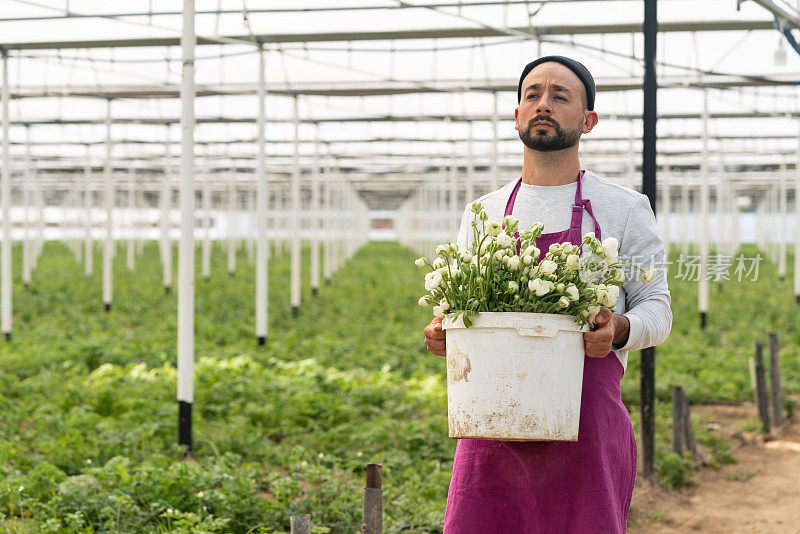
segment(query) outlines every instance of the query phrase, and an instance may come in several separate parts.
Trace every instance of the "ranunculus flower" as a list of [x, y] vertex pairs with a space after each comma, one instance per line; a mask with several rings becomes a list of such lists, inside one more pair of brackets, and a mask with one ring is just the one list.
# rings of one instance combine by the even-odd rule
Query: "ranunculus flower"
[[472, 259], [472, 254], [468, 251], [465, 250], [460, 253], [460, 257], [461, 261], [465, 263], [469, 263]]
[[577, 301], [579, 299], [580, 295], [578, 288], [573, 284], [571, 284], [566, 288], [566, 292], [571, 300], [573, 301]]
[[615, 285], [611, 285], [607, 287], [607, 291], [605, 300], [604, 305], [608, 307], [615, 305], [617, 299], [620, 293], [620, 287]]
[[538, 296], [543, 296], [550, 292], [551, 288], [551, 282], [547, 281], [537, 278], [529, 281], [528, 288]]
[[512, 293], [512, 294], [517, 292], [519, 288], [519, 285], [514, 281], [509, 281], [508, 284], [508, 293]]
[[433, 313], [435, 317], [444, 317], [445, 314], [444, 311], [440, 305], [438, 305], [433, 307]]
[[579, 256], [575, 254], [571, 254], [567, 257], [566, 262], [566, 267], [571, 270], [577, 270], [579, 265]]
[[497, 236], [497, 241], [498, 245], [504, 248], [508, 248], [513, 244], [513, 240], [507, 233], [502, 233]]
[[559, 300], [559, 305], [564, 308], [568, 307], [570, 303], [570, 302], [569, 298], [565, 297], [561, 297]]
[[503, 218], [503, 225], [507, 227], [516, 227], [518, 224], [518, 220], [515, 216], [511, 215], [508, 215]]
[[426, 262], [425, 258], [421, 257], [415, 260], [415, 265], [419, 267], [423, 267], [426, 263]]
[[428, 296], [424, 296], [420, 298], [418, 302], [419, 306], [426, 307], [430, 304], [429, 298]]
[[587, 310], [589, 314], [588, 314], [587, 318], [590, 323], [594, 323], [596, 317], [600, 310], [600, 306], [588, 306]]
[[604, 239], [602, 243], [605, 258], [607, 263], [612, 263], [618, 260], [618, 240], [614, 237], [609, 237]]
[[554, 261], [545, 259], [541, 262], [539, 268], [541, 273], [549, 275], [554, 273], [558, 266]]
[[436, 247], [435, 251], [437, 256], [442, 257], [448, 252], [448, 245], [444, 244], [441, 244]]
[[447, 311], [450, 309], [450, 305], [447, 299], [442, 299], [440, 302], [440, 304], [442, 311]]
[[522, 263], [527, 266], [532, 265], [532, 264], [534, 260], [532, 256], [528, 255], [523, 255], [522, 258]]
[[488, 221], [485, 225], [485, 229], [488, 235], [493, 237], [497, 237], [501, 233], [502, 229], [501, 224], [496, 221]]
[[435, 290], [438, 287], [442, 280], [442, 277], [438, 270], [426, 274], [425, 279], [425, 289], [429, 291]]
[[432, 265], [434, 269], [439, 269], [445, 267], [446, 264], [444, 259], [440, 257], [437, 257], [434, 261]]
[[648, 267], [642, 275], [641, 278], [642, 282], [647, 283], [649, 283], [653, 281], [655, 275], [654, 271], [652, 267]]
[[515, 255], [508, 258], [507, 265], [510, 271], [516, 271], [519, 269], [520, 265], [520, 258]]

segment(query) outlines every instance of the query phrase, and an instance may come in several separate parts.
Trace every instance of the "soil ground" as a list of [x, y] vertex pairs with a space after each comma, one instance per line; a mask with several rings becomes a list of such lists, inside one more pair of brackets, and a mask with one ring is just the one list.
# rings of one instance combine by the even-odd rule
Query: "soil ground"
[[738, 464], [725, 465], [718, 469], [705, 467], [695, 474], [692, 486], [676, 491], [669, 490], [640, 478], [634, 492], [628, 532], [632, 534], [649, 534], [697, 532], [734, 534], [783, 533], [800, 533], [800, 425], [796, 419], [776, 428], [766, 440], [753, 430], [756, 413], [755, 406], [751, 403], [739, 406], [692, 406], [692, 413], [730, 443]]

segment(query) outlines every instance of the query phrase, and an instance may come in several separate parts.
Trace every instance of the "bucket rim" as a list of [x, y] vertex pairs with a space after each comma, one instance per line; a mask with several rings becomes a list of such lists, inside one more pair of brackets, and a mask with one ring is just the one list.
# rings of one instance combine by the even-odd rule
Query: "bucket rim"
[[[507, 328], [511, 329], [544, 327], [561, 331], [574, 332], [587, 332], [591, 329], [587, 323], [580, 327], [576, 324], [574, 315], [525, 312], [480, 312], [469, 328]], [[461, 316], [455, 322], [453, 318], [454, 314], [446, 314], [442, 324], [442, 329], [466, 329]]]

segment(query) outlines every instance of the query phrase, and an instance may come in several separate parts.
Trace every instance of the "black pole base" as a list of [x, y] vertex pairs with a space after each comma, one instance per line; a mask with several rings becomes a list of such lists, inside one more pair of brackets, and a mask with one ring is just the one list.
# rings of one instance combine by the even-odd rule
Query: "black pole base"
[[192, 451], [192, 404], [184, 401], [179, 400], [178, 403], [179, 407], [178, 422], [178, 435], [179, 445], [183, 445], [187, 447], [187, 451]]
[[109, 312], [111, 309], [111, 303], [104, 303], [104, 311]]
[[331, 284], [331, 280], [330, 278], [326, 278], [325, 281], [325, 285], [329, 285]]
[[164, 286], [165, 295], [169, 295], [171, 292], [171, 287], [169, 286]]
[[205, 276], [204, 275], [203, 280], [207, 282], [208, 281], [210, 280], [210, 276]]
[[701, 329], [705, 329], [707, 322], [707, 313], [705, 312], [701, 312], [700, 317], [701, 321], [700, 323]]
[[312, 290], [312, 295], [316, 297], [317, 296], [319, 292], [319, 288], [317, 287], [313, 287]]
[[800, 295], [796, 295], [796, 303], [799, 304], [800, 304]]
[[299, 307], [297, 306], [292, 306], [292, 317], [297, 318], [299, 315]]
[[228, 273], [230, 277], [234, 277], [235, 275], [235, 271], [228, 271]]
[[266, 345], [266, 337], [264, 336], [258, 336], [257, 338], [257, 342], [259, 346], [263, 346]]
[[12, 336], [11, 332], [5, 332], [4, 335], [5, 340], [7, 341], [11, 341], [11, 336]]

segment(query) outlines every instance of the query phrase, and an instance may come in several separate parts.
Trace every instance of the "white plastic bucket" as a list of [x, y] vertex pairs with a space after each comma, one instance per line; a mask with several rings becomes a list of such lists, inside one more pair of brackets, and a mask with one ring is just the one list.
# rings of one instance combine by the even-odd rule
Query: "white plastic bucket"
[[455, 323], [448, 315], [443, 324], [446, 336], [449, 436], [455, 438], [473, 438], [510, 441], [577, 441], [578, 435], [584, 356], [583, 332], [589, 331], [588, 324], [579, 329], [573, 317], [567, 315], [507, 312], [485, 312], [479, 314], [471, 327], [466, 328], [461, 317]]

